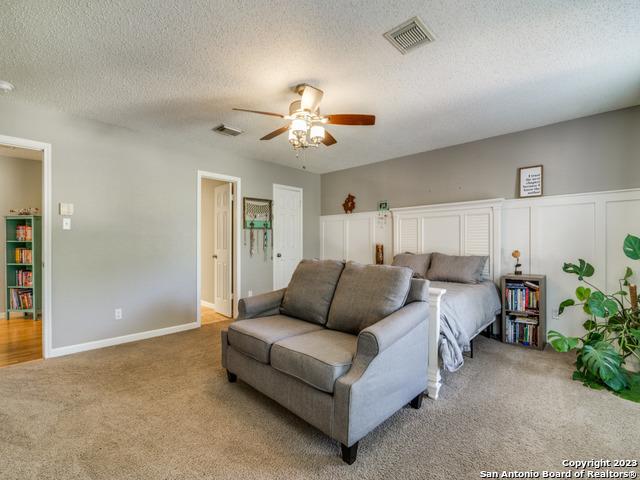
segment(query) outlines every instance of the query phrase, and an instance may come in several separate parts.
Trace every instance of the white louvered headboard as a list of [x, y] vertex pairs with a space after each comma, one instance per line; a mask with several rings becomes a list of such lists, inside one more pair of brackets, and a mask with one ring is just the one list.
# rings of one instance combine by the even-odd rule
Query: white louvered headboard
[[392, 208], [393, 220], [393, 235], [394, 255], [403, 252], [425, 253], [436, 252], [452, 255], [489, 255], [489, 260], [485, 268], [485, 276], [498, 284], [500, 275], [502, 206], [504, 199], [486, 200], [401, 208]]

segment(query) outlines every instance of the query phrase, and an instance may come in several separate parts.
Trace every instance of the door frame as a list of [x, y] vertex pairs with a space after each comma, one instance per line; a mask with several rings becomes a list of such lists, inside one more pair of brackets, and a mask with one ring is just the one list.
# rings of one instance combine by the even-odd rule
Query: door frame
[[52, 308], [52, 244], [51, 240], [52, 236], [52, 145], [48, 143], [15, 137], [0, 135], [0, 144], [32, 150], [42, 151], [43, 155], [42, 195], [43, 241], [43, 248], [42, 265], [44, 286], [42, 290], [43, 297], [42, 312], [42, 353], [44, 359], [52, 357], [52, 327], [53, 323]]
[[201, 236], [202, 180], [207, 179], [216, 180], [230, 183], [234, 186], [233, 190], [232, 229], [233, 233], [232, 250], [232, 317], [236, 319], [238, 311], [238, 302], [240, 297], [241, 275], [241, 251], [242, 225], [241, 178], [233, 176], [200, 170], [197, 170], [197, 177], [196, 242], [196, 270], [197, 274], [196, 287], [196, 322], [199, 328], [201, 324], [201, 286], [202, 282], [201, 261], [202, 254], [201, 249]]
[[[275, 235], [275, 230], [277, 227], [275, 220], [277, 206], [275, 200], [277, 189], [295, 191], [300, 193], [300, 236], [299, 240], [302, 251], [302, 258], [304, 258], [304, 247], [303, 238], [304, 225], [303, 206], [304, 192], [302, 187], [298, 187], [274, 183], [272, 190], [272, 210], [273, 208], [272, 216], [274, 220], [272, 227], [273, 228], [272, 235]], [[275, 289], [276, 281], [276, 276], [275, 259], [272, 263], [272, 288]], [[274, 245], [275, 247], [275, 240]]]

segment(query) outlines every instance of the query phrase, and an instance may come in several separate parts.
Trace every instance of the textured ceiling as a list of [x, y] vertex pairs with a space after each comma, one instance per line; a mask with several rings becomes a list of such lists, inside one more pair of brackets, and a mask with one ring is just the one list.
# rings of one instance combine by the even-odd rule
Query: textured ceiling
[[[245, 156], [320, 172], [336, 170], [575, 118], [640, 103], [640, 2], [607, 0], [365, 1], [159, 1], [50, 1], [4, 0], [0, 20], [0, 77], [15, 84], [15, 97], [106, 122], [216, 146]], [[233, 106], [284, 113], [295, 96], [288, 88], [303, 81], [324, 89], [323, 113], [376, 113], [376, 127], [331, 127], [339, 144], [311, 151], [297, 160], [283, 136], [265, 143], [257, 139], [282, 125], [280, 119], [230, 111]], [[403, 56], [388, 43], [381, 34], [414, 15], [419, 15], [436, 36], [435, 42]], [[218, 136], [209, 129], [222, 122], [246, 131], [236, 138]]]

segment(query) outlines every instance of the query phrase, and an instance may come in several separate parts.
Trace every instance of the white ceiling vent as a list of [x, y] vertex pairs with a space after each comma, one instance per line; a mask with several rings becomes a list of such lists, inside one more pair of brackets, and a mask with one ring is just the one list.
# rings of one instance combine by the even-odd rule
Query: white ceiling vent
[[221, 124], [211, 129], [215, 132], [219, 133], [223, 135], [232, 136], [237, 136], [244, 132], [243, 131], [239, 129], [223, 124]]
[[420, 46], [433, 42], [435, 38], [432, 34], [418, 17], [414, 17], [385, 33], [384, 36], [394, 47], [404, 54]]

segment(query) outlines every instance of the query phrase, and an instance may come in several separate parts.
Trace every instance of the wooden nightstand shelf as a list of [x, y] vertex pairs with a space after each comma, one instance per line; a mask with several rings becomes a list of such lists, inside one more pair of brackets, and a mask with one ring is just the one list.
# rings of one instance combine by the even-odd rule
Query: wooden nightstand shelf
[[501, 278], [502, 306], [501, 326], [502, 330], [502, 341], [530, 348], [544, 349], [546, 338], [546, 275], [506, 275]]

